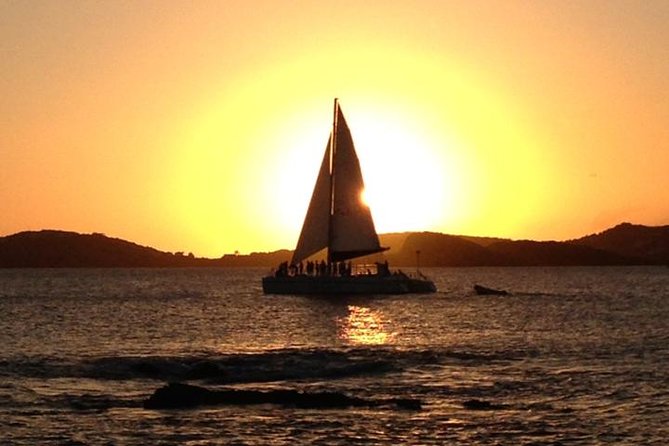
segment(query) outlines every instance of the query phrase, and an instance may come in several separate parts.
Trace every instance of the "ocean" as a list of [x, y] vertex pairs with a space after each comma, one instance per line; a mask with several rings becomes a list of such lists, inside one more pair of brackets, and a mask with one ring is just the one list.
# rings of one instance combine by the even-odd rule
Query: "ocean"
[[[319, 445], [398, 444], [421, 445], [665, 445], [669, 438], [669, 267], [554, 267], [546, 268], [424, 268], [440, 289], [437, 294], [325, 299], [312, 297], [263, 295], [259, 281], [265, 269], [0, 269], [0, 445]], [[420, 411], [385, 406], [325, 409], [276, 406], [271, 404], [204, 407], [176, 410], [147, 410], [142, 404], [154, 391], [169, 382], [183, 382], [216, 389], [327, 391], [373, 400], [408, 397], [422, 401]], [[477, 296], [471, 288], [475, 283], [510, 291], [510, 296]]]

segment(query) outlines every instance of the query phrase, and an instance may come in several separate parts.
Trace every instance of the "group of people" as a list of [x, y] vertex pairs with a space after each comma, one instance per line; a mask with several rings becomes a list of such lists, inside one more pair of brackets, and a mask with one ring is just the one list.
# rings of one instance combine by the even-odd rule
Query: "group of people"
[[[278, 277], [301, 276], [301, 275], [314, 276], [346, 277], [352, 275], [352, 266], [351, 262], [328, 262], [323, 261], [314, 261], [300, 262], [296, 264], [285, 261], [281, 263], [275, 271], [275, 276]], [[388, 262], [386, 261], [382, 263], [376, 262], [376, 274], [385, 276], [390, 274]], [[366, 274], [372, 274], [371, 270], [366, 270]]]
[[283, 262], [278, 267], [275, 272], [275, 276], [280, 277], [303, 275], [314, 276], [351, 276], [352, 267], [351, 262], [326, 262], [322, 259], [320, 262], [316, 261], [299, 262], [298, 264]]

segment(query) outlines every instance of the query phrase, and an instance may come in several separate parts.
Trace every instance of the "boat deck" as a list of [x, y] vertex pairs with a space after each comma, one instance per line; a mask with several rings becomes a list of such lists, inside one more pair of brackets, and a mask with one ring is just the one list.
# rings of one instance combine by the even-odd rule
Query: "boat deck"
[[359, 295], [425, 293], [432, 293], [436, 291], [435, 285], [427, 279], [410, 277], [404, 274], [391, 274], [386, 276], [378, 275], [328, 276], [312, 276], [306, 275], [284, 276], [265, 276], [262, 281], [264, 294], [272, 294], [315, 295], [337, 295], [354, 294]]

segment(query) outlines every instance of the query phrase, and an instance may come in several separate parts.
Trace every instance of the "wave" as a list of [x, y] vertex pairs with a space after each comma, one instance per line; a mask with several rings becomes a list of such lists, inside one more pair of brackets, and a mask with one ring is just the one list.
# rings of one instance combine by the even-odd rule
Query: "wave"
[[403, 371], [418, 367], [440, 365], [452, 363], [480, 364], [501, 361], [513, 361], [532, 356], [533, 352], [514, 351], [482, 353], [455, 350], [423, 349], [406, 350], [389, 348], [369, 349], [296, 349], [288, 348], [255, 353], [225, 354], [197, 354], [189, 356], [123, 356], [69, 359], [49, 357], [18, 357], [0, 360], [0, 376], [17, 376], [39, 378], [83, 378], [103, 380], [139, 380], [182, 381], [197, 380], [218, 384], [235, 384], [261, 382], [327, 379], [341, 379], [362, 376], [381, 375]]

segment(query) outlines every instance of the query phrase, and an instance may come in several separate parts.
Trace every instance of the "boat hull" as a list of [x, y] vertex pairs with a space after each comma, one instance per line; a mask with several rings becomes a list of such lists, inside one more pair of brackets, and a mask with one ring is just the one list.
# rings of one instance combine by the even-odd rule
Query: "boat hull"
[[372, 275], [348, 276], [311, 276], [303, 275], [278, 277], [268, 276], [262, 279], [264, 294], [317, 295], [360, 295], [426, 293], [437, 292], [434, 283], [426, 279], [411, 277], [399, 274], [386, 276]]

